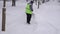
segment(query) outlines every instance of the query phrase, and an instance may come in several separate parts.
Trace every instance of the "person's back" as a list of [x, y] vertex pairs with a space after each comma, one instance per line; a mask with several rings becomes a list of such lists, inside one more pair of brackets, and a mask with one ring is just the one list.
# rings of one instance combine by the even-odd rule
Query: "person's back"
[[33, 9], [33, 5], [31, 1], [30, 3], [27, 3], [26, 8], [26, 13], [31, 14], [32, 14]]

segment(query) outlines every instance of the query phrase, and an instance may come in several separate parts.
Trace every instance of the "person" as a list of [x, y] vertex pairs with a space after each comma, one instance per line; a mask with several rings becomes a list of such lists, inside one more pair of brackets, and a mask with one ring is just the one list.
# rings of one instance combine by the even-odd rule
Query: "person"
[[27, 2], [26, 11], [27, 18], [27, 22], [29, 25], [31, 20], [33, 9], [33, 3], [35, 2], [31, 1], [28, 3]]

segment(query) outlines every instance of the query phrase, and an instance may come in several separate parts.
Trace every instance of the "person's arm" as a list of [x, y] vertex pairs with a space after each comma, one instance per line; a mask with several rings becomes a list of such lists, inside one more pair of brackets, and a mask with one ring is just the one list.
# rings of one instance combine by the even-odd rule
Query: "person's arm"
[[31, 4], [30, 7], [31, 11], [33, 11], [33, 8]]

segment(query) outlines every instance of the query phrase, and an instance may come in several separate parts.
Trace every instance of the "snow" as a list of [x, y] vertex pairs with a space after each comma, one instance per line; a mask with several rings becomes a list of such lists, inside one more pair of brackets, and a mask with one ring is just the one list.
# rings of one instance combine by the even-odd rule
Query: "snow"
[[1, 15], [0, 20], [0, 34], [60, 34], [60, 3], [56, 2], [50, 2], [52, 1], [48, 2], [47, 2], [43, 4], [41, 4], [39, 9], [37, 9], [37, 7], [34, 3], [33, 7], [34, 9], [33, 13], [35, 14], [32, 15], [31, 24], [30, 25], [26, 23], [26, 16], [25, 12], [26, 2], [25, 1], [23, 2], [24, 1], [20, 2], [22, 1], [17, 1], [16, 4], [16, 6], [14, 7], [11, 6], [11, 0], [10, 2], [6, 2], [6, 31], [5, 32], [1, 31], [2, 19], [2, 7], [3, 3], [4, 2], [0, 1], [0, 5], [1, 3], [0, 8], [1, 6], [0, 11], [0, 17]]
[[[38, 31], [39, 34], [56, 34], [60, 34], [59, 31], [60, 33], [60, 4], [56, 2], [49, 2], [45, 3], [41, 5], [40, 4], [40, 8], [36, 10], [34, 11], [36, 12], [32, 12], [36, 14], [36, 16], [35, 14], [36, 20], [34, 20], [38, 23], [38, 27], [36, 33]], [[44, 32], [45, 33], [43, 33], [43, 32]]]

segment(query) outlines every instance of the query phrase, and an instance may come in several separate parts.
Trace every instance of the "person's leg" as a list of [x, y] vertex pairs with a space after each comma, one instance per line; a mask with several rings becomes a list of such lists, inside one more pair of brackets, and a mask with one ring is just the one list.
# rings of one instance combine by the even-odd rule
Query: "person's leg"
[[27, 14], [27, 23], [29, 23], [29, 14]]
[[27, 18], [27, 23], [29, 23], [29, 16], [26, 12]]
[[31, 20], [32, 14], [30, 14], [30, 22]]
[[30, 24], [31, 19], [32, 15], [30, 13], [29, 15], [29, 19], [28, 17], [29, 21], [28, 20], [29, 24]]
[[30, 24], [31, 18], [31, 14], [27, 14], [27, 23]]

